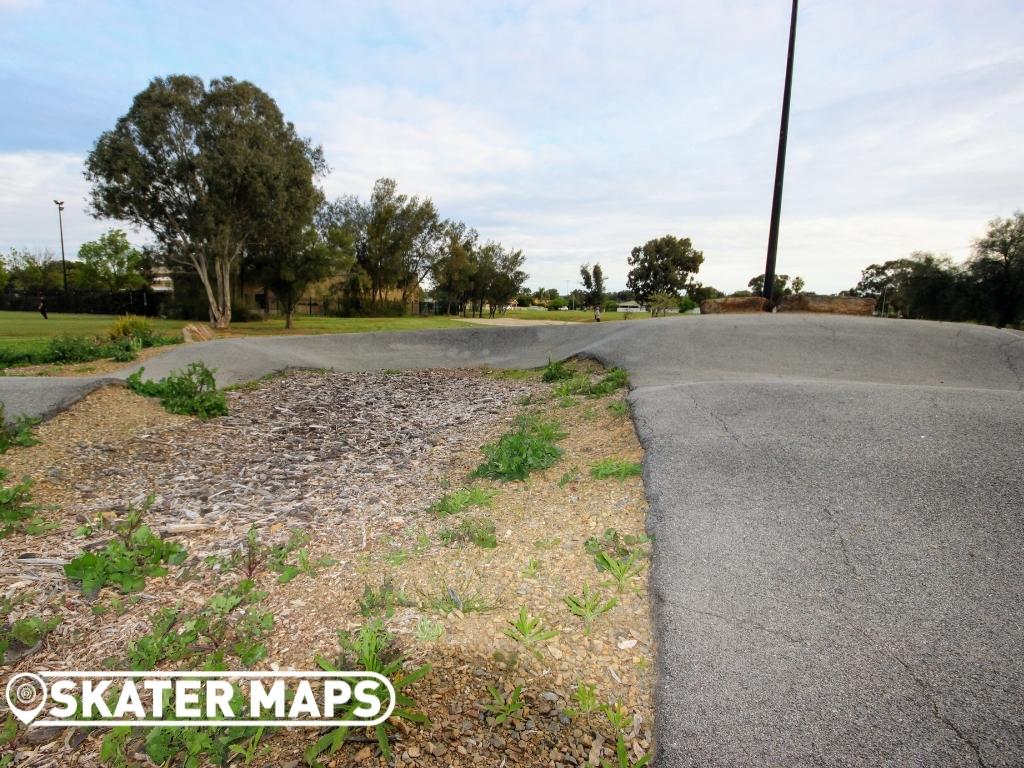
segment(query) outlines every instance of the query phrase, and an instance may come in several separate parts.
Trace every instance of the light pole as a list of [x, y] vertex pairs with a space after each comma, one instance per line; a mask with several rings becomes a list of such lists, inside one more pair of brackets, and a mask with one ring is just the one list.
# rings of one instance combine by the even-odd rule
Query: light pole
[[769, 302], [773, 301], [777, 249], [787, 142], [789, 118], [798, 5], [798, 0], [793, 0], [791, 16], [786, 73], [774, 189], [769, 238], [766, 263], [763, 295]]
[[58, 208], [58, 212], [60, 235], [63, 281], [63, 290], [66, 295], [68, 288], [67, 277], [67, 273], [63, 235], [62, 220], [62, 212], [64, 208], [64, 202], [55, 199], [54, 202]]

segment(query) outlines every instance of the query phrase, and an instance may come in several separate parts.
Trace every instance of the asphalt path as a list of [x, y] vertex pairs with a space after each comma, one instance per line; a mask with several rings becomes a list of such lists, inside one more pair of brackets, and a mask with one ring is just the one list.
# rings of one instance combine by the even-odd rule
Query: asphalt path
[[[157, 377], [198, 358], [217, 368], [221, 384], [249, 380], [289, 366], [357, 370], [480, 365], [529, 367], [576, 354], [629, 369], [632, 413], [646, 453], [645, 481], [650, 504], [648, 528], [655, 538], [650, 585], [657, 641], [656, 728], [657, 766], [1021, 766], [1024, 754], [1024, 334], [974, 326], [862, 318], [780, 314], [696, 317], [557, 327], [478, 328], [406, 333], [224, 340], [180, 347], [147, 363], [146, 377]], [[0, 396], [10, 412], [50, 415], [106, 380], [0, 377]]]

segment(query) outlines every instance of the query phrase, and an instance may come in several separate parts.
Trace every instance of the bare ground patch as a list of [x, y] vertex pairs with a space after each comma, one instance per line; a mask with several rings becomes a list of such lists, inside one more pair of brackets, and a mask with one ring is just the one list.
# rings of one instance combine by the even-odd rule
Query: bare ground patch
[[[229, 393], [230, 416], [204, 422], [166, 414], [156, 404], [117, 387], [99, 391], [38, 429], [41, 444], [0, 457], [13, 476], [31, 475], [43, 518], [59, 526], [47, 534], [0, 539], [0, 590], [7, 596], [32, 592], [32, 601], [18, 610], [64, 619], [35, 653], [0, 671], [0, 686], [14, 671], [122, 667], [127, 647], [149, 631], [158, 608], [195, 609], [239, 578], [208, 563], [239, 548], [252, 524], [266, 542], [282, 542], [296, 528], [306, 533], [309, 560], [331, 557], [334, 562], [280, 584], [278, 574], [264, 569], [255, 579], [268, 594], [259, 607], [275, 616], [259, 668], [312, 670], [314, 654], [335, 655], [337, 634], [381, 617], [413, 666], [429, 662], [433, 671], [409, 691], [430, 725], [399, 723], [392, 742], [395, 765], [584, 765], [612, 759], [617, 730], [600, 710], [572, 715], [578, 683], [594, 685], [599, 704], [617, 703], [632, 721], [621, 728], [632, 760], [650, 750], [652, 649], [646, 590], [646, 545], [637, 543], [635, 571], [619, 583], [595, 565], [593, 538], [642, 536], [647, 505], [640, 478], [597, 480], [589, 472], [600, 459], [642, 460], [642, 453], [622, 405], [624, 391], [603, 397], [556, 397], [539, 376], [474, 370], [355, 374], [296, 372]], [[84, 547], [72, 531], [97, 515], [123, 516], [129, 503], [141, 504], [149, 493], [157, 497], [147, 516], [153, 528], [186, 547], [189, 559], [129, 598], [107, 588], [89, 599], [64, 577], [61, 565]], [[566, 434], [556, 463], [519, 483], [469, 478], [481, 460], [480, 445], [496, 440], [525, 411], [558, 420]], [[102, 734], [67, 731], [57, 734], [22, 733], [13, 744], [20, 765], [98, 765]], [[300, 729], [267, 735], [258, 765], [301, 764], [315, 733]], [[356, 732], [338, 752], [319, 757], [328, 766], [384, 764], [373, 739]], [[523, 607], [557, 635], [530, 648], [505, 634]], [[587, 623], [569, 611], [564, 598], [581, 594], [584, 585], [617, 605]], [[490, 503], [442, 516], [430, 507], [463, 487], [492, 491]], [[519, 685], [524, 707], [505, 723], [495, 722], [488, 685], [508, 696]], [[494, 548], [449, 537], [468, 518], [493, 523]], [[126, 759], [145, 764], [140, 740], [128, 741]], [[373, 595], [392, 594], [391, 605], [373, 608]], [[598, 367], [580, 364], [596, 379]]]

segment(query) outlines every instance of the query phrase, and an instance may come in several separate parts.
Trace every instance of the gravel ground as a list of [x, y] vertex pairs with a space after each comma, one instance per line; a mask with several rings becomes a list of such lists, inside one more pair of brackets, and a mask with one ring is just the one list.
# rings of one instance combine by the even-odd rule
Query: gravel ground
[[[99, 391], [37, 429], [41, 445], [8, 453], [3, 462], [13, 475], [38, 477], [34, 498], [57, 529], [40, 536], [16, 536], [0, 541], [0, 590], [7, 596], [32, 591], [35, 615], [61, 615], [63, 622], [36, 652], [0, 672], [0, 687], [10, 673], [38, 668], [83, 669], [122, 659], [128, 643], [150, 630], [150, 618], [158, 608], [179, 605], [196, 609], [225, 583], [205, 562], [208, 556], [229, 554], [254, 523], [266, 541], [281, 541], [296, 527], [308, 533], [311, 559], [331, 556], [334, 564], [279, 586], [271, 573], [260, 581], [276, 621], [263, 664], [276, 669], [312, 669], [312, 652], [335, 653], [335, 632], [365, 623], [357, 605], [364, 587], [390, 582], [408, 598], [387, 624], [413, 662], [432, 664], [433, 672], [414, 688], [414, 698], [431, 719], [429, 728], [399, 728], [394, 765], [581, 765], [611, 758], [615, 732], [599, 712], [570, 718], [571, 695], [579, 681], [595, 684], [601, 700], [621, 703], [634, 719], [626, 734], [635, 757], [652, 748], [651, 673], [653, 650], [643, 568], [622, 593], [604, 581], [582, 543], [612, 527], [624, 534], [642, 535], [646, 506], [640, 479], [597, 481], [588, 476], [592, 462], [610, 456], [639, 460], [642, 455], [629, 419], [608, 409], [623, 393], [597, 400], [558, 400], [538, 377], [475, 370], [407, 372], [348, 373], [292, 372], [229, 392], [230, 415], [207, 422], [165, 414], [156, 403], [113, 386]], [[147, 520], [187, 548], [190, 560], [164, 578], [148, 580], [145, 591], [121, 610], [94, 615], [93, 607], [112, 604], [110, 589], [88, 600], [64, 578], [61, 566], [84, 546], [70, 531], [99, 514], [116, 517], [151, 493], [157, 495]], [[490, 508], [474, 510], [495, 522], [497, 548], [440, 544], [440, 530], [454, 523], [426, 512], [441, 495], [470, 482], [467, 476], [480, 460], [479, 446], [505, 432], [516, 415], [529, 408], [558, 419], [566, 429], [565, 454], [555, 466], [520, 483], [476, 483], [497, 492]], [[98, 765], [99, 737], [67, 731], [58, 734], [29, 730], [15, 742], [19, 766]], [[522, 605], [558, 632], [536, 660], [502, 633]], [[587, 630], [564, 608], [563, 596], [579, 593], [585, 583], [619, 600], [617, 606]], [[485, 709], [490, 684], [507, 691], [521, 684], [526, 708], [508, 724], [497, 725]], [[294, 765], [313, 736], [301, 730], [270, 738], [264, 765]], [[437, 612], [426, 598], [445, 589], [484, 600], [489, 610]], [[358, 735], [327, 762], [329, 766], [374, 764], [375, 747]], [[425, 618], [444, 628], [436, 641], [417, 640], [416, 626]]]

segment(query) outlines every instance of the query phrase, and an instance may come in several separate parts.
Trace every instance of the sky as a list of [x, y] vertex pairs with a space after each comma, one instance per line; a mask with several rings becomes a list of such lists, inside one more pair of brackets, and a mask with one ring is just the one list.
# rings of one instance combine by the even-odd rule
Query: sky
[[[464, 221], [488, 238], [525, 251], [530, 288], [577, 286], [580, 264], [600, 262], [612, 289], [624, 288], [630, 248], [665, 234], [688, 237], [706, 257], [697, 279], [730, 293], [764, 270], [784, 75], [790, 4], [784, 0], [632, 2], [429, 2], [141, 2], [0, 0], [0, 248], [60, 248], [55, 198], [65, 200], [64, 229], [68, 255], [115, 223], [88, 214], [82, 162], [101, 132], [110, 129], [152, 77], [178, 73], [247, 79], [269, 92], [301, 134], [322, 145], [332, 172], [322, 182], [327, 194], [368, 196], [375, 178], [392, 176], [403, 193], [433, 198], [443, 216]], [[991, 219], [1024, 207], [1024, 6], [1019, 0], [806, 0], [801, 4], [777, 271], [805, 278], [807, 289], [825, 294], [854, 286], [864, 266], [927, 249], [964, 261]]]

